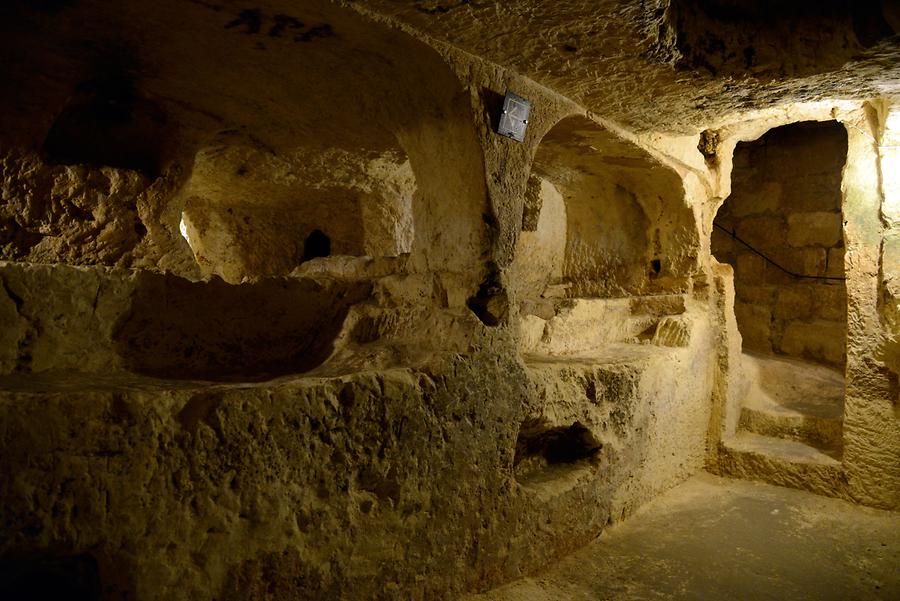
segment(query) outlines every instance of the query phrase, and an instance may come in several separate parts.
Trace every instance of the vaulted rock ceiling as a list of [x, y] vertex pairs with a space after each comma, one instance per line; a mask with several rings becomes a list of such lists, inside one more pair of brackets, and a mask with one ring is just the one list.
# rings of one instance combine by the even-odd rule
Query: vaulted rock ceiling
[[635, 131], [694, 133], [736, 111], [772, 106], [787, 101], [813, 101], [827, 98], [866, 98], [900, 94], [900, 7], [890, 0], [800, 0], [788, 3], [771, 0], [578, 0], [544, 2], [537, 0], [482, 1], [476, 0], [369, 0], [350, 4], [383, 15], [417, 31], [517, 71], [569, 97], [595, 113]]
[[[376, 146], [387, 141], [370, 112], [409, 110], [410, 98], [418, 97], [424, 106], [454, 93], [448, 84], [422, 91], [419, 75], [441, 72], [438, 55], [452, 46], [528, 77], [578, 103], [595, 114], [637, 132], [694, 133], [722, 122], [736, 111], [825, 98], [868, 98], [900, 94], [900, 10], [892, 0], [841, 0], [784, 2], [744, 0], [512, 0], [501, 2], [474, 0], [379, 0], [328, 2], [201, 0], [111, 3], [100, 0], [13, 0], [0, 7], [2, 78], [8, 83], [2, 119], [8, 141], [12, 129], [43, 127], [76, 88], [126, 85], [167, 105], [166, 111], [187, 113], [179, 122], [179, 139], [227, 125], [251, 131], [261, 146], [277, 147], [280, 140], [312, 139], [325, 132], [334, 145], [364, 136]], [[153, 106], [146, 105], [147, 120], [153, 121]], [[167, 130], [167, 145], [179, 145]], [[31, 119], [36, 112], [45, 112], [44, 119]]]

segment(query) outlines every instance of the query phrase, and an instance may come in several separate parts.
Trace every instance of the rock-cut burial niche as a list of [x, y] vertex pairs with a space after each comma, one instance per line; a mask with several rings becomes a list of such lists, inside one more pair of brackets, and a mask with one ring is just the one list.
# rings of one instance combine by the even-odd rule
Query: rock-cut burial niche
[[757, 140], [738, 143], [735, 151], [731, 193], [716, 215], [712, 238], [712, 251], [716, 259], [733, 265], [736, 297], [735, 312], [744, 349], [761, 353], [786, 355], [836, 366], [845, 364], [847, 303], [844, 276], [844, 250], [841, 181], [847, 154], [847, 132], [838, 122], [802, 122], [773, 129]]
[[554, 426], [540, 419], [530, 419], [522, 423], [517, 437], [513, 465], [513, 471], [519, 483], [528, 486], [537, 486], [553, 482], [564, 473], [591, 467], [596, 461], [596, 456], [603, 446], [583, 424], [575, 422], [568, 425]]
[[347, 256], [394, 257], [410, 252], [414, 236], [413, 198], [416, 193], [416, 181], [408, 157], [399, 147], [376, 152], [313, 148], [299, 148], [289, 154], [276, 157], [247, 146], [209, 147], [197, 154], [192, 176], [184, 190], [185, 206], [182, 218], [182, 232], [191, 247], [204, 275], [215, 274], [230, 282], [240, 282], [243, 278], [285, 275], [309, 261], [328, 261], [329, 257]]
[[564, 119], [547, 133], [536, 152], [526, 197], [522, 231], [513, 268], [524, 298], [552, 296], [607, 298], [683, 291], [696, 260], [697, 238], [692, 212], [685, 203], [681, 179], [675, 172], [659, 163], [644, 150], [622, 139], [585, 117], [575, 116]]
[[[15, 174], [3, 187], [15, 201], [0, 206], [0, 252], [13, 247], [15, 260], [90, 263], [138, 268], [135, 278], [102, 271], [101, 305], [118, 316], [111, 336], [118, 358], [101, 349], [96, 362], [161, 377], [244, 380], [307, 372], [329, 358], [351, 307], [371, 298], [371, 279], [406, 269], [451, 271], [471, 290], [483, 277], [478, 268], [488, 240], [482, 216], [487, 212], [484, 169], [469, 98], [463, 85], [438, 52], [413, 37], [375, 23], [333, 2], [297, 2], [291, 19], [329, 34], [305, 41], [299, 32], [267, 32], [268, 55], [259, 51], [262, 39], [210, 22], [191, 27], [153, 28], [148, 43], [164, 53], [150, 68], [136, 60], [116, 63], [79, 89], [52, 127], [44, 147], [46, 170], [40, 156], [12, 166]], [[85, 50], [70, 57], [77, 72], [94, 73], [92, 49], [105, 43], [75, 29], [55, 46]], [[6, 304], [36, 323], [59, 321], [71, 308], [26, 298], [21, 313], [12, 298]], [[204, 276], [221, 275], [198, 282], [188, 245]], [[209, 51], [185, 57], [181, 49], [199, 45]], [[357, 257], [393, 257], [410, 253], [409, 259], [371, 261]], [[148, 180], [162, 171], [162, 182], [148, 191]], [[96, 305], [96, 286], [89, 287], [87, 306]], [[326, 271], [346, 277], [301, 277]], [[131, 35], [111, 27], [112, 39]], [[49, 84], [48, 98], [59, 95], [58, 86]], [[61, 216], [50, 228], [43, 215]], [[19, 357], [20, 344], [9, 355]]]
[[[371, 298], [372, 279], [406, 269], [442, 269], [468, 274], [483, 250], [484, 177], [468, 99], [461, 84], [439, 54], [413, 38], [373, 23], [329, 2], [310, 3], [308, 23], [326, 19], [335, 35], [294, 49], [298, 54], [283, 57], [255, 73], [257, 84], [216, 91], [213, 98], [248, 95], [240, 112], [231, 118], [257, 127], [221, 129], [204, 138], [194, 155], [192, 170], [167, 216], [182, 219], [184, 235], [204, 276], [219, 275], [204, 282], [186, 282], [147, 276], [141, 279], [129, 316], [120, 322], [115, 339], [129, 369], [156, 376], [233, 381], [259, 380], [314, 370], [331, 357], [352, 307]], [[244, 51], [237, 60], [242, 64], [247, 56], [260, 54]]]
[[[14, 132], [0, 131], [0, 157], [3, 201], [0, 205], [0, 260], [30, 263], [83, 265], [128, 266], [139, 253], [150, 226], [139, 213], [138, 206], [145, 200], [152, 185], [159, 177], [166, 158], [169, 116], [163, 106], [146, 95], [132, 72], [131, 58], [125, 53], [101, 54], [83, 69], [90, 74], [73, 86], [70, 96], [48, 100], [38, 95], [32, 104], [46, 108], [39, 121], [48, 127], [33, 127], [25, 117], [22, 127], [32, 129], [26, 145]], [[15, 81], [5, 81], [12, 89], [22, 85]]]

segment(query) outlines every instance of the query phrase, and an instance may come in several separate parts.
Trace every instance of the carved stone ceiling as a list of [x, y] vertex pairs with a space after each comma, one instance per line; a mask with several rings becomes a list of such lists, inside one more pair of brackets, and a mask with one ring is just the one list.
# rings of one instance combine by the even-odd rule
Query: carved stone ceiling
[[560, 0], [367, 0], [349, 3], [364, 11], [373, 11], [424, 34], [514, 70], [569, 97], [595, 113], [635, 131], [691, 133], [742, 110], [774, 106], [785, 103], [838, 98], [866, 98], [900, 95], [900, 4], [892, 0], [799, 0], [787, 2], [768, 0]]

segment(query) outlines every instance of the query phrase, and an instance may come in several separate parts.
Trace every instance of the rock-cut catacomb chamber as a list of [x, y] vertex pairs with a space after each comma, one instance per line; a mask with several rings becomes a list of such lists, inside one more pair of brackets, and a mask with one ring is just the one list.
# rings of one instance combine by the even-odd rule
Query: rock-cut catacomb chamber
[[286, 275], [306, 261], [333, 256], [397, 257], [411, 253], [414, 236], [413, 198], [416, 193], [415, 177], [407, 155], [399, 148], [380, 152], [351, 152], [329, 149], [297, 149], [295, 156], [282, 159], [267, 157], [264, 151], [236, 147], [202, 152], [195, 157], [192, 175], [184, 190], [185, 208], [183, 213], [184, 233], [203, 274], [215, 274], [236, 284], [244, 278]]
[[521, 232], [512, 269], [522, 302], [524, 350], [553, 354], [595, 350], [604, 345], [649, 342], [673, 346], [686, 345], [684, 312], [692, 275], [697, 271], [699, 240], [692, 211], [686, 203], [684, 189], [678, 174], [642, 149], [583, 116], [563, 118], [541, 140], [534, 157], [525, 197]]
[[900, 547], [900, 162], [900, 15], [891, 2], [700, 0], [540, 2], [269, 0], [8, 0], [0, 3], [0, 431], [0, 600], [426, 601], [609, 598], [816, 598], [816, 586], [845, 599], [900, 599], [895, 565]]
[[[324, 3], [311, 3], [303, 17], [257, 10], [238, 11], [226, 23], [207, 22], [208, 44], [220, 54], [196, 54], [192, 64], [168, 61], [179, 52], [190, 54], [191, 36], [180, 31], [165, 48], [140, 48], [96, 22], [83, 32], [68, 31], [65, 19], [40, 21], [47, 16], [37, 9], [17, 8], [45, 49], [41, 60], [52, 60], [54, 37], [97, 37], [90, 51], [71, 57], [54, 88], [37, 91], [43, 100], [21, 108], [32, 116], [13, 122], [4, 142], [4, 258], [20, 265], [68, 265], [70, 302], [109, 308], [109, 316], [85, 315], [64, 324], [23, 325], [9, 333], [21, 343], [6, 359], [15, 370], [122, 368], [159, 377], [237, 379], [307, 371], [327, 359], [352, 306], [370, 295], [372, 276], [428, 269], [462, 274], [455, 280], [479, 280], [480, 274], [462, 267], [478, 252], [483, 232], [484, 192], [478, 188], [475, 139], [456, 79], [433, 51], [386, 39], [386, 28], [372, 28]], [[54, 352], [54, 345], [67, 327], [83, 327], [94, 340], [74, 355]], [[6, 289], [26, 303], [22, 317], [30, 318], [33, 269], [7, 278]], [[261, 70], [243, 45], [262, 53], [268, 43], [280, 58]], [[119, 284], [110, 286], [105, 268], [134, 270]], [[101, 280], [95, 292], [78, 287], [97, 277]], [[155, 17], [166, 23], [177, 11], [166, 8]], [[151, 74], [147, 61], [169, 65]], [[341, 58], [345, 51], [358, 57], [351, 65]], [[242, 68], [250, 79], [236, 87]]]

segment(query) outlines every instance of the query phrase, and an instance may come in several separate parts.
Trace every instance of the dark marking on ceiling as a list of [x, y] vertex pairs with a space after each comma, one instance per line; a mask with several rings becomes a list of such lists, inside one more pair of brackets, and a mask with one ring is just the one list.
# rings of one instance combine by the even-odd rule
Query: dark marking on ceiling
[[[325, 23], [308, 26], [300, 19], [291, 15], [280, 13], [270, 16], [265, 15], [260, 9], [243, 9], [236, 17], [225, 25], [225, 29], [234, 29], [248, 35], [256, 35], [262, 33], [265, 29], [267, 37], [286, 39], [291, 32], [295, 34], [290, 38], [293, 42], [304, 43], [323, 38], [335, 37], [335, 33], [331, 24]], [[256, 48], [265, 51], [265, 45], [258, 41]]]
[[460, 0], [457, 4], [448, 6], [440, 4], [430, 7], [423, 6], [422, 2], [416, 4], [416, 10], [423, 13], [432, 15], [439, 14], [445, 14], [457, 8], [471, 4], [471, 0]]

